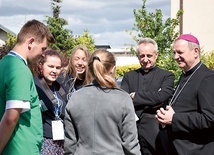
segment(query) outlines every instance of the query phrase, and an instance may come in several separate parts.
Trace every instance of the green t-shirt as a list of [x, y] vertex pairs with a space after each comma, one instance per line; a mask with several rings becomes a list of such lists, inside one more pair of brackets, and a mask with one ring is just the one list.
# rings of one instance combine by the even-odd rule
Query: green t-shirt
[[42, 127], [42, 121], [39, 103], [38, 96], [31, 71], [29, 69], [25, 64], [23, 60], [15, 56], [11, 56], [7, 55], [0, 62], [0, 121], [4, 114], [6, 101], [11, 100], [24, 100], [30, 102], [30, 110], [27, 111], [20, 114], [20, 117], [17, 125], [9, 141], [3, 151], [1, 155], [39, 155], [40, 153], [43, 132]]

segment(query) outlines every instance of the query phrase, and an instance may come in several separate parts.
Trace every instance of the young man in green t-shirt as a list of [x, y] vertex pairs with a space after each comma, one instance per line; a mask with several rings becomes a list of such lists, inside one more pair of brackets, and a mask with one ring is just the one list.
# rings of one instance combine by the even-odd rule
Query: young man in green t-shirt
[[41, 146], [42, 136], [42, 122], [40, 108], [38, 99], [38, 95], [36, 91], [34, 83], [32, 74], [27, 66], [30, 62], [30, 64], [35, 63], [37, 59], [47, 47], [48, 42], [54, 42], [54, 39], [48, 28], [42, 23], [36, 20], [31, 20], [26, 23], [22, 28], [19, 33], [17, 37], [17, 42], [13, 49], [0, 61], [0, 119], [0, 154], [5, 155], [23, 155], [27, 154], [34, 155], [39, 155]]

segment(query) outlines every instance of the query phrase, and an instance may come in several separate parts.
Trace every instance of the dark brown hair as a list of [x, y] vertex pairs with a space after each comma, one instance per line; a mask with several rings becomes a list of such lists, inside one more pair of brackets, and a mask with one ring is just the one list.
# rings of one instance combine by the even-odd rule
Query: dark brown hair
[[44, 25], [44, 24], [37, 20], [33, 19], [34, 20], [31, 20], [24, 24], [24, 26], [23, 26], [18, 34], [17, 39], [17, 44], [21, 44], [22, 43], [27, 39], [25, 38], [34, 37], [36, 42], [41, 43], [45, 40], [43, 39], [47, 39], [48, 42], [53, 43], [55, 42], [55, 40], [53, 36], [47, 26]]
[[40, 70], [40, 67], [39, 67], [42, 63], [42, 65], [46, 62], [47, 58], [47, 56], [53, 56], [58, 57], [61, 61], [62, 63], [62, 57], [57, 51], [50, 48], [48, 49], [46, 49], [39, 58], [37, 62], [37, 63], [30, 67], [31, 71], [33, 72], [34, 76], [41, 76], [42, 74]]

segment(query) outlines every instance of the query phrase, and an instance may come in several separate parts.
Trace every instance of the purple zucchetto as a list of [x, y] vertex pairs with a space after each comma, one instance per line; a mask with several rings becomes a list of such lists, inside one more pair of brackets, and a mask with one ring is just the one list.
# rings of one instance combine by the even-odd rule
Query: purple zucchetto
[[190, 34], [183, 34], [176, 39], [176, 40], [180, 39], [184, 40], [195, 43], [199, 45], [199, 43], [198, 39], [194, 36]]

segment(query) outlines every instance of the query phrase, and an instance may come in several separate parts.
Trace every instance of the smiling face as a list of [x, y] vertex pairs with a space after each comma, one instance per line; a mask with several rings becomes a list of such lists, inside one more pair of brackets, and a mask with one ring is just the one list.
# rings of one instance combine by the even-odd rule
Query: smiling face
[[173, 46], [174, 58], [178, 64], [178, 65], [182, 70], [187, 71], [193, 67], [200, 61], [199, 54], [199, 49], [197, 48], [190, 49], [188, 45], [188, 42], [184, 40], [177, 40], [174, 44]]
[[52, 84], [58, 77], [61, 71], [61, 61], [59, 57], [52, 55], [54, 56], [49, 56], [49, 54], [46, 58], [46, 60], [43, 65], [41, 64], [39, 64], [39, 67], [41, 71], [41, 73], [43, 76], [45, 80], [48, 85], [52, 85]]
[[144, 70], [148, 70], [154, 67], [156, 63], [156, 61], [158, 54], [154, 49], [155, 49], [153, 44], [149, 43], [143, 43], [139, 45], [138, 50], [138, 58], [141, 66]]
[[86, 70], [86, 67], [88, 64], [86, 55], [84, 51], [80, 49], [78, 49], [75, 53], [72, 59], [72, 63], [74, 68], [78, 75], [79, 75], [83, 74]]

